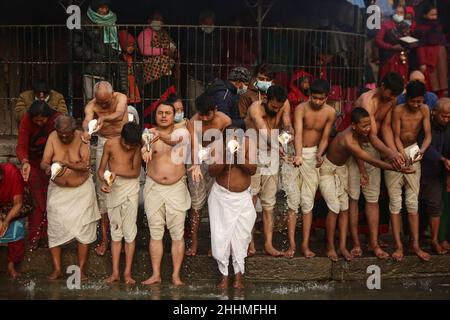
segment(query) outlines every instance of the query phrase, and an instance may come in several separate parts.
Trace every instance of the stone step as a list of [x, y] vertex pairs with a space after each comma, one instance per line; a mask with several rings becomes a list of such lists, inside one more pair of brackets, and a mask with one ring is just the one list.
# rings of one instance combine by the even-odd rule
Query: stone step
[[[340, 281], [363, 280], [368, 279], [367, 267], [374, 265], [380, 267], [382, 279], [432, 277], [450, 277], [450, 255], [439, 256], [433, 255], [431, 261], [427, 262], [420, 261], [416, 256], [407, 255], [401, 263], [396, 262], [391, 259], [381, 260], [369, 256], [355, 259], [349, 263], [342, 259], [334, 263], [325, 257], [317, 257], [309, 259], [299, 256], [290, 259], [283, 257], [278, 258], [261, 255], [257, 255], [246, 259], [246, 276], [247, 280], [261, 281], [299, 282], [312, 280], [317, 281]], [[195, 257], [186, 257], [183, 262], [182, 273], [183, 278], [187, 280], [217, 280], [220, 276], [215, 259], [206, 255], [199, 255]], [[49, 249], [39, 249], [34, 252], [27, 252], [23, 261], [19, 266], [18, 271], [29, 274], [45, 275], [50, 273], [52, 267]], [[89, 254], [88, 269], [88, 274], [97, 277], [105, 277], [111, 273], [111, 257], [109, 252], [103, 257], [98, 257], [92, 249]], [[151, 274], [151, 268], [148, 251], [144, 250], [137, 250], [134, 261], [133, 273], [136, 278], [143, 280]], [[77, 263], [76, 247], [63, 249], [62, 263], [64, 268]], [[170, 253], [166, 251], [162, 264], [162, 278], [169, 281], [172, 270]], [[6, 272], [6, 248], [0, 247], [0, 273]], [[125, 258], [122, 256], [121, 264]]]

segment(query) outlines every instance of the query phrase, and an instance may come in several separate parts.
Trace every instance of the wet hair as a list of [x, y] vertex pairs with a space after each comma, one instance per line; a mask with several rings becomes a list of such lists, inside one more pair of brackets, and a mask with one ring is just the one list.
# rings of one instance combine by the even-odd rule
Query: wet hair
[[330, 86], [329, 82], [323, 79], [317, 79], [313, 81], [310, 87], [310, 90], [311, 94], [324, 94], [328, 95], [330, 90]]
[[279, 102], [280, 102], [284, 103], [287, 99], [287, 93], [285, 89], [281, 86], [277, 85], [274, 85], [270, 86], [267, 92], [267, 100], [268, 102], [274, 99]]
[[273, 80], [275, 78], [275, 74], [274, 67], [270, 64], [266, 63], [262, 63], [257, 66], [256, 67], [254, 71], [254, 77], [255, 77], [259, 74], [257, 73], [264, 75]]
[[410, 99], [418, 97], [424, 97], [425, 95], [426, 89], [425, 84], [417, 80], [416, 80], [408, 83], [406, 89], [406, 97]]
[[202, 93], [196, 100], [195, 103], [196, 107], [196, 111], [201, 115], [205, 115], [209, 114], [210, 111], [214, 111], [217, 107], [217, 105], [214, 98], [210, 95], [206, 93]]
[[56, 111], [50, 108], [50, 106], [44, 101], [37, 100], [32, 103], [28, 111], [29, 114], [31, 119], [32, 119], [39, 116], [46, 117], [46, 118], [50, 117], [56, 113]]
[[385, 89], [387, 89], [391, 91], [393, 95], [397, 96], [401, 94], [403, 92], [404, 88], [404, 83], [403, 79], [400, 74], [399, 74], [395, 72], [388, 72], [383, 78], [381, 82]]
[[76, 130], [76, 122], [74, 118], [70, 116], [65, 115], [61, 115], [57, 117], [55, 121], [55, 129], [57, 130], [61, 130], [63, 129], [68, 131], [68, 130], [72, 131]]
[[141, 130], [139, 125], [134, 122], [127, 122], [123, 127], [121, 132], [121, 136], [125, 141], [126, 143], [134, 145], [140, 144], [141, 140]]
[[38, 94], [42, 92], [45, 94], [49, 94], [50, 92], [50, 88], [47, 82], [41, 79], [41, 80], [36, 81], [33, 85], [33, 87], [32, 89], [34, 94]]
[[172, 107], [173, 112], [175, 115], [176, 111], [172, 101], [166, 100], [164, 100], [159, 102], [155, 109], [155, 115], [157, 112], [158, 108], [162, 105], [166, 105]]
[[353, 109], [351, 113], [351, 122], [356, 124], [360, 122], [362, 120], [360, 119], [366, 118], [370, 116], [366, 109], [365, 109], [361, 107], [357, 107]]

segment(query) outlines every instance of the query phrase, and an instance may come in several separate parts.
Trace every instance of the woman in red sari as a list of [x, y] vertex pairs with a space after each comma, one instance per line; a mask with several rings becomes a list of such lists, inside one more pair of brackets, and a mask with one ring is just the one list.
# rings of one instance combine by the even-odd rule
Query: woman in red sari
[[445, 35], [442, 30], [442, 26], [438, 23], [438, 13], [437, 9], [434, 5], [427, 3], [423, 9], [423, 22], [416, 26], [415, 35], [419, 40], [419, 46], [417, 49], [417, 56], [421, 71], [425, 74], [426, 78], [427, 90], [435, 92], [439, 98], [444, 97], [448, 95], [448, 75], [447, 52], [446, 47], [447, 43]]
[[45, 246], [47, 237], [46, 203], [47, 199], [47, 192], [49, 181], [49, 177], [40, 168], [40, 164], [48, 137], [51, 132], [55, 130], [55, 120], [60, 114], [52, 109], [43, 101], [35, 101], [20, 122], [18, 138], [18, 143], [16, 149], [17, 158], [22, 165], [22, 175], [25, 182], [29, 185], [32, 197], [35, 203], [35, 211], [28, 217], [30, 246], [33, 251], [38, 248], [40, 240], [43, 239], [42, 245]]

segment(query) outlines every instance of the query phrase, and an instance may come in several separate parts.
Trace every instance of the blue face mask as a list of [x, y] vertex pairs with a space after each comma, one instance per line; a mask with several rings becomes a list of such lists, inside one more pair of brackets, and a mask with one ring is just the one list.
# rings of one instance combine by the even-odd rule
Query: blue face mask
[[263, 81], [257, 80], [255, 84], [255, 87], [261, 91], [265, 93], [268, 91], [269, 87], [273, 86], [271, 81]]
[[177, 123], [181, 122], [184, 118], [184, 112], [178, 112], [180, 113], [176, 113], [174, 119], [175, 122]]

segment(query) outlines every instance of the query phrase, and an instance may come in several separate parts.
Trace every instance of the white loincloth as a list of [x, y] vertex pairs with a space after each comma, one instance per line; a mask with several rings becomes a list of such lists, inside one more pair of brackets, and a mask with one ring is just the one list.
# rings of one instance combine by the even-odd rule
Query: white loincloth
[[212, 255], [218, 262], [220, 272], [224, 275], [228, 275], [228, 268], [230, 253], [233, 258], [233, 265], [235, 273], [241, 272], [243, 275], [245, 271], [245, 259], [247, 256], [247, 251], [252, 235], [252, 231], [256, 218], [256, 212], [252, 202], [252, 198], [250, 190], [238, 193], [231, 192], [214, 182], [208, 201], [211, 236]]
[[74, 239], [81, 243], [86, 244], [93, 243], [96, 239], [96, 231], [97, 221], [101, 218], [97, 203], [94, 183], [91, 175], [82, 185], [73, 188], [67, 187], [61, 187], [50, 181], [48, 190], [47, 205], [48, 232], [49, 246], [51, 248], [62, 245]]

